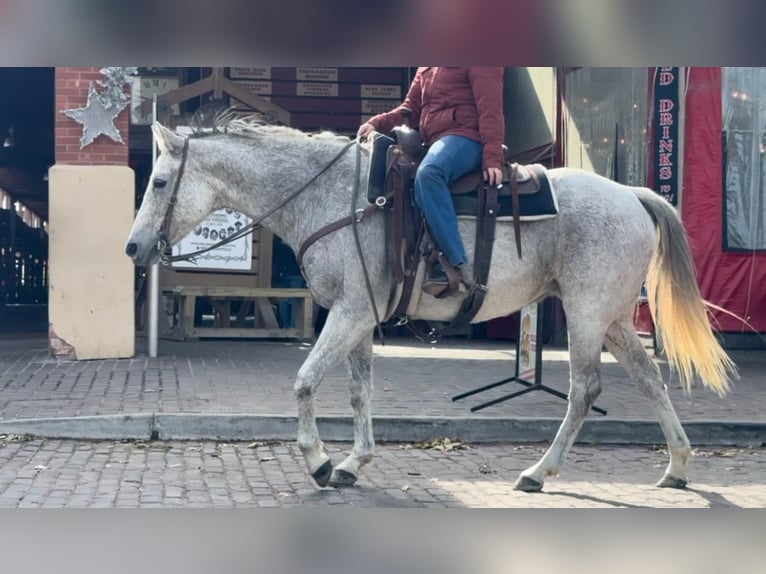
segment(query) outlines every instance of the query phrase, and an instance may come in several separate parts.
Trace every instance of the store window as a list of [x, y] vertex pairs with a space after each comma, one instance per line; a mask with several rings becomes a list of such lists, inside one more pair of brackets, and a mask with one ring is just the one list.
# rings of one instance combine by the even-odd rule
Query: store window
[[629, 185], [646, 185], [648, 153], [647, 137], [648, 115], [648, 68], [580, 68], [566, 73], [564, 80], [564, 100], [566, 111], [564, 127], [565, 162], [568, 167], [580, 167]]
[[766, 149], [766, 68], [744, 67], [725, 67], [723, 71], [723, 124], [725, 212], [725, 248], [731, 250], [766, 250], [766, 162], [764, 156]]

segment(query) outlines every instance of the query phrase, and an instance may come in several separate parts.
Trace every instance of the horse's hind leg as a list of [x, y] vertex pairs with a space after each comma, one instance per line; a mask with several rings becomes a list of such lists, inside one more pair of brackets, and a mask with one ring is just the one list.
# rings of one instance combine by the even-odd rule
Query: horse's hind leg
[[589, 411], [601, 391], [599, 367], [600, 363], [600, 356], [606, 328], [598, 325], [596, 321], [585, 316], [577, 320], [574, 315], [569, 321], [570, 375], [570, 388], [567, 412], [551, 445], [539, 462], [522, 472], [515, 485], [515, 489], [530, 492], [541, 491], [546, 477], [556, 475], [570, 450]]
[[691, 446], [671, 403], [658, 366], [649, 358], [630, 320], [615, 322], [608, 330], [605, 342], [608, 349], [626, 369], [643, 394], [649, 398], [656, 413], [667, 442], [670, 456], [669, 465], [663, 477], [657, 485], [661, 487], [684, 488], [687, 483], [686, 465], [691, 455]]
[[328, 370], [332, 368], [348, 357], [351, 352], [371, 330], [366, 311], [361, 316], [337, 302], [330, 311], [323, 329], [314, 347], [299, 370], [295, 385], [295, 391], [298, 408], [298, 444], [303, 454], [310, 473], [319, 486], [325, 486], [329, 483], [333, 470], [331, 460], [324, 450], [317, 428], [314, 409], [314, 398], [315, 392]]
[[351, 403], [354, 415], [354, 446], [350, 454], [334, 471], [330, 481], [333, 486], [350, 486], [356, 483], [361, 468], [372, 460], [374, 453], [374, 440], [372, 426], [371, 407], [373, 351], [371, 332], [352, 351], [349, 356]]

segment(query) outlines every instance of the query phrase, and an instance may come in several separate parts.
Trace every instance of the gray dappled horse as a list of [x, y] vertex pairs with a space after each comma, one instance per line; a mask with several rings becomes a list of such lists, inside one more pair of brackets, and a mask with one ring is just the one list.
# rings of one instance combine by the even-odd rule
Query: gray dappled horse
[[[688, 390], [697, 375], [705, 385], [723, 395], [736, 368], [716, 341], [697, 284], [686, 234], [673, 206], [649, 189], [629, 187], [580, 169], [558, 168], [547, 172], [558, 197], [559, 216], [522, 224], [523, 261], [517, 258], [512, 225], [498, 221], [487, 297], [473, 323], [506, 316], [546, 296], [560, 297], [567, 319], [570, 356], [570, 387], [567, 413], [549, 449], [538, 462], [521, 473], [515, 488], [528, 491], [541, 490], [546, 477], [557, 474], [601, 388], [599, 367], [602, 344], [619, 360], [654, 407], [669, 448], [669, 464], [658, 486], [684, 488], [691, 447], [668, 396], [659, 370], [642, 346], [632, 322], [636, 299], [646, 278], [652, 313], [661, 332], [668, 358]], [[185, 138], [156, 123], [152, 128], [161, 151], [125, 249], [136, 264], [146, 265], [160, 260], [160, 248], [177, 243], [214, 210], [231, 207], [262, 223], [297, 252], [314, 231], [349, 215], [353, 189], [358, 190], [358, 205], [366, 205], [366, 181], [353, 185], [359, 163], [363, 181], [367, 174], [368, 150], [361, 151], [347, 138], [329, 133], [307, 134], [292, 128], [259, 124], [253, 120], [229, 119], [217, 134]], [[295, 387], [299, 418], [297, 439], [310, 473], [319, 485], [354, 485], [362, 467], [373, 459], [374, 446], [371, 411], [374, 316], [352, 228], [345, 227], [314, 242], [303, 256], [304, 274], [316, 302], [330, 311], [313, 349], [298, 371]], [[344, 361], [348, 364], [355, 434], [353, 451], [334, 469], [317, 432], [313, 396], [328, 370]], [[378, 314], [385, 320], [396, 283], [386, 255], [384, 216], [372, 212], [357, 228]], [[458, 292], [442, 300], [423, 294], [412, 319], [451, 321], [465, 296]], [[472, 261], [475, 221], [461, 219], [460, 231]], [[300, 194], [294, 192], [331, 165]]]

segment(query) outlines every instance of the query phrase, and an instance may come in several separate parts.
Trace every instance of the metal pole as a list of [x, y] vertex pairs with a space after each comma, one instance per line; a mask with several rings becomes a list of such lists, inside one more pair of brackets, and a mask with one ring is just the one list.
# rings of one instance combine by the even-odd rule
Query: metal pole
[[[148, 351], [149, 357], [154, 358], [158, 357], [158, 334], [159, 288], [159, 265], [156, 263], [151, 265], [147, 270], [148, 274], [148, 339]], [[154, 135], [152, 138], [152, 166], [154, 170], [157, 157], [157, 144]], [[155, 120], [157, 115], [157, 96], [155, 93], [153, 97], [152, 118], [152, 124]]]

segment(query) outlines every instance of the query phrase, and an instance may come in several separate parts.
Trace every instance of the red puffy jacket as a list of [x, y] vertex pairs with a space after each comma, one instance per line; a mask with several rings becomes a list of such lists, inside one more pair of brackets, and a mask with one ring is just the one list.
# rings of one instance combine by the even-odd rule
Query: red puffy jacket
[[505, 130], [503, 107], [503, 67], [420, 67], [417, 71], [404, 102], [392, 111], [375, 116], [369, 122], [378, 132], [387, 134], [395, 127], [405, 122], [401, 111], [406, 110], [411, 112], [409, 127], [417, 127], [425, 144], [429, 145], [445, 135], [453, 134], [467, 137], [483, 144], [483, 169], [491, 167], [500, 168], [504, 160], [503, 146]]

